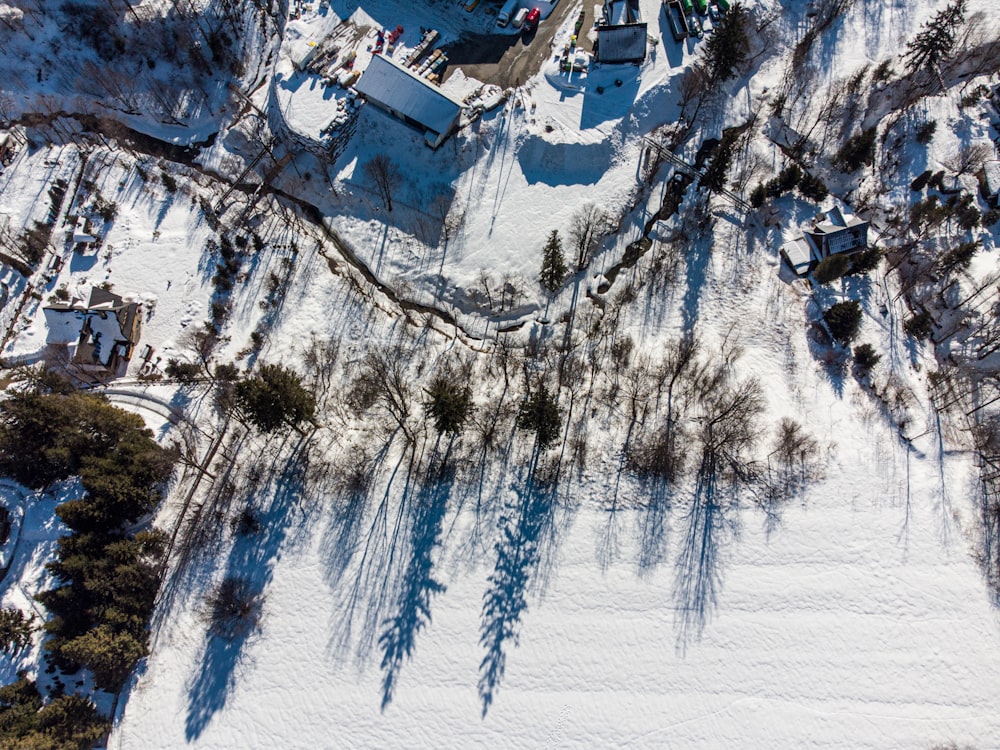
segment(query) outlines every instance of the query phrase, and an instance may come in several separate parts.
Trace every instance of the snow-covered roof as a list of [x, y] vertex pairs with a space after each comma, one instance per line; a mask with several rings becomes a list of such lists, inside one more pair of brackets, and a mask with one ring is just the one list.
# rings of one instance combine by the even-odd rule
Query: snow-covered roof
[[641, 22], [641, 17], [638, 0], [607, 0], [605, 7], [605, 12], [607, 19], [609, 25], [619, 26], [629, 24], [633, 24]]
[[72, 359], [82, 363], [97, 363], [108, 367], [117, 347], [119, 356], [127, 356], [127, 345], [134, 344], [138, 329], [136, 321], [138, 303], [125, 303], [122, 297], [95, 286], [91, 292], [89, 303], [85, 307], [78, 299], [67, 305], [55, 305], [44, 308], [44, 313], [48, 330], [47, 342], [59, 344], [78, 344]]
[[597, 58], [599, 62], [607, 63], [637, 61], [645, 58], [646, 50], [646, 24], [639, 23], [622, 26], [607, 26], [598, 28], [598, 47]]
[[983, 166], [983, 172], [984, 184], [987, 192], [990, 196], [995, 195], [1000, 191], [1000, 161], [994, 160], [985, 162]]
[[46, 342], [54, 344], [68, 344], [77, 342], [80, 336], [83, 320], [86, 315], [86, 310], [63, 306], [50, 306], [43, 309], [47, 330]]
[[384, 55], [374, 55], [354, 88], [374, 103], [379, 104], [405, 119], [409, 119], [438, 134], [446, 134], [455, 126], [462, 109], [462, 104], [446, 95], [430, 83]]
[[96, 242], [96, 237], [90, 234], [87, 218], [83, 216], [80, 216], [77, 221], [73, 234], [73, 242], [78, 243], [83, 243], [87, 244]]
[[784, 244], [781, 249], [782, 254], [786, 257], [793, 270], [799, 275], [803, 275], [808, 271], [813, 255], [811, 243], [804, 237], [799, 237]]
[[834, 233], [845, 229], [863, 225], [867, 223], [854, 215], [849, 213], [845, 215], [839, 207], [836, 206], [826, 213], [826, 219], [817, 223], [813, 231], [819, 233]]

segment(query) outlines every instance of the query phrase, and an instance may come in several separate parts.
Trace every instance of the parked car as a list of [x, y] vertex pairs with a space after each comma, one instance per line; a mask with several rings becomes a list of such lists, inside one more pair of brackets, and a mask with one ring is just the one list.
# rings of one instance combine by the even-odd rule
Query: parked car
[[512, 23], [515, 28], [521, 28], [529, 12], [527, 8], [520, 8], [517, 12], [513, 19]]
[[526, 17], [523, 24], [523, 32], [527, 34], [535, 31], [538, 25], [540, 17], [540, 10], [537, 8], [532, 8]]

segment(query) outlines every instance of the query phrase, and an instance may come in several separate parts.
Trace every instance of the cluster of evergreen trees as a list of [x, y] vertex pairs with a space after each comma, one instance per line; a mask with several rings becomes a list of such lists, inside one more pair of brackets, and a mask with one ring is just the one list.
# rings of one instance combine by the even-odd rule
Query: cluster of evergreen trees
[[[34, 488], [79, 475], [86, 494], [57, 506], [56, 512], [72, 533], [59, 539], [57, 558], [47, 566], [58, 584], [37, 597], [53, 615], [44, 627], [50, 636], [45, 645], [55, 664], [69, 671], [83, 666], [92, 670], [97, 688], [118, 692], [139, 660], [147, 653], [148, 623], [160, 583], [159, 562], [165, 546], [164, 536], [157, 532], [131, 533], [130, 526], [153, 510], [160, 498], [158, 489], [171, 474], [174, 455], [156, 444], [141, 418], [112, 406], [101, 396], [71, 391], [48, 383], [14, 394], [0, 403], [0, 473]], [[54, 739], [47, 744], [9, 745], [37, 747], [79, 747], [93, 741], [94, 726], [100, 726], [98, 737], [105, 727], [88, 700], [67, 695], [44, 706], [32, 683], [24, 680], [4, 688], [0, 700], [0, 735], [11, 739], [39, 732]]]

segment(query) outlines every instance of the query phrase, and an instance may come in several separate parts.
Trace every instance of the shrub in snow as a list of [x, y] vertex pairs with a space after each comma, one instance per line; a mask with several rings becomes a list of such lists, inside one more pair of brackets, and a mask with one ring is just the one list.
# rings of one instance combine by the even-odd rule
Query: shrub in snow
[[917, 127], [915, 133], [915, 140], [922, 145], [927, 145], [932, 141], [937, 128], [937, 120], [928, 120]]
[[214, 635], [225, 640], [234, 640], [248, 635], [255, 630], [260, 618], [262, 607], [261, 595], [246, 579], [231, 577], [223, 580], [213, 589], [208, 598], [209, 632]]
[[848, 257], [842, 254], [830, 256], [822, 260], [816, 267], [811, 276], [815, 282], [822, 285], [829, 283], [841, 277], [847, 273], [850, 265], [850, 261]]
[[838, 342], [846, 345], [856, 337], [860, 327], [862, 312], [859, 302], [855, 300], [849, 300], [836, 303], [823, 313], [823, 318], [827, 325], [833, 338]]
[[842, 171], [848, 173], [853, 172], [874, 161], [876, 136], [876, 127], [872, 126], [849, 138], [838, 151], [833, 160], [835, 165]]
[[917, 339], [929, 339], [933, 331], [933, 320], [929, 312], [924, 311], [909, 317], [904, 322], [903, 327], [905, 332], [909, 335]]
[[787, 470], [796, 467], [804, 469], [807, 463], [813, 460], [818, 453], [819, 446], [815, 438], [805, 431], [799, 423], [792, 419], [785, 417], [780, 422], [777, 429], [773, 446], [773, 454], [779, 465]]

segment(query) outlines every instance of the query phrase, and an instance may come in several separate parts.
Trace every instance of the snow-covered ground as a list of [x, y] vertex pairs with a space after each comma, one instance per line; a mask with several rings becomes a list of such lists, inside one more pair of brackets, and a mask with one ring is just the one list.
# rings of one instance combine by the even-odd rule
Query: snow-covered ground
[[[680, 118], [680, 76], [698, 54], [698, 43], [673, 43], [657, 2], [641, 1], [657, 43], [642, 66], [608, 66], [568, 78], [550, 61], [497, 108], [431, 152], [418, 132], [367, 105], [361, 110], [356, 135], [334, 165], [303, 152], [274, 178], [276, 186], [319, 208], [328, 226], [397, 297], [454, 312], [465, 332], [489, 339], [502, 324], [524, 322], [517, 341], [586, 348], [615, 305], [622, 316], [608, 337], [633, 341], [634, 356], [600, 362], [587, 402], [572, 415], [590, 443], [550, 496], [534, 485], [528, 436], [518, 432], [477, 477], [468, 435], [455, 481], [409, 473], [399, 446], [339, 403], [367, 353], [406, 339], [429, 370], [452, 355], [487, 360], [490, 347], [377, 291], [357, 274], [329, 237], [268, 196], [262, 197], [237, 231], [261, 236], [262, 250], [245, 258], [214, 361], [288, 363], [326, 388], [322, 426], [306, 452], [278, 440], [244, 442], [235, 477], [252, 477], [244, 499], [263, 516], [261, 532], [241, 538], [220, 512], [214, 544], [180, 571], [157, 614], [150, 655], [120, 706], [110, 748], [509, 746], [513, 747], [928, 748], [949, 742], [991, 748], [1000, 732], [993, 699], [1000, 685], [1000, 620], [977, 561], [981, 549], [974, 504], [975, 465], [955, 426], [936, 417], [925, 391], [934, 356], [900, 332], [906, 310], [891, 276], [853, 279], [815, 293], [778, 279], [777, 247], [815, 214], [815, 206], [790, 196], [777, 201], [779, 227], [747, 223], [721, 198], [712, 199], [713, 230], [674, 244], [678, 273], [653, 270], [670, 245], [659, 242], [601, 298], [586, 298], [658, 207], [669, 171], [662, 170], [649, 194], [641, 190], [642, 136]], [[203, 168], [236, 177], [223, 163], [256, 156], [208, 102], [190, 130], [224, 134], [188, 168], [95, 147], [87, 159], [88, 199], [98, 191], [119, 208], [95, 255], [75, 255], [53, 235], [67, 262], [44, 278], [4, 356], [29, 360], [41, 355], [47, 334], [40, 307], [61, 286], [74, 294], [106, 281], [147, 308], [142, 338], [163, 358], [195, 359], [188, 334], [209, 318], [216, 261], [205, 206], [219, 200], [219, 183]], [[626, 405], [599, 395], [643, 356], [654, 365], [680, 332], [697, 332], [709, 352], [739, 344], [736, 372], [760, 379], [766, 404], [757, 459], [765, 466], [778, 419], [792, 417], [818, 442], [818, 463], [803, 491], [774, 506], [750, 495], [705, 502], [686, 481], [664, 495], [621, 470]], [[862, 65], [892, 58], [941, 2], [856, 4], [827, 36], [815, 88], [821, 92]], [[735, 81], [703, 114], [698, 136], [711, 139], [759, 110], [782, 84], [789, 51], [808, 23], [806, 4], [758, 1], [753, 16], [777, 30], [755, 58], [753, 78]], [[536, 283], [544, 239], [555, 228], [566, 238], [574, 214], [587, 202], [603, 206], [620, 224], [589, 267], [550, 301]], [[48, 186], [59, 177], [74, 185], [83, 162], [74, 146], [24, 152], [0, 179], [0, 210], [17, 227], [46, 215]], [[907, 145], [883, 201], [908, 204], [911, 175], [945, 162], [959, 146], [988, 137], [984, 111], [962, 111], [954, 90], [923, 103], [940, 128], [929, 150]], [[865, 312], [860, 338], [884, 354], [872, 380], [893, 396], [888, 406], [834, 361], [836, 353], [810, 339], [808, 320], [841, 296], [859, 299]], [[244, 576], [264, 598], [262, 621], [247, 638], [228, 642], [207, 635], [205, 594], [225, 576]], [[311, 138], [329, 121], [332, 99], [306, 75], [292, 72], [284, 49], [265, 73], [279, 75], [277, 106]], [[206, 436], [218, 429], [205, 388], [126, 384], [119, 389], [188, 413]], [[380, 457], [369, 492], [349, 495], [337, 479], [349, 449], [359, 446]], [[396, 160], [403, 178], [389, 214], [364, 174], [364, 165], [379, 152]], [[383, 1], [360, 12], [387, 29], [403, 23], [412, 46], [427, 8]], [[310, 346], [338, 341], [340, 359], [331, 379], [311, 371]], [[451, 38], [489, 18], [451, 5], [441, 33]], [[331, 21], [312, 3], [287, 32], [302, 39]], [[981, 279], [996, 268], [995, 234], [985, 229], [973, 273]], [[472, 289], [516, 289], [514, 309], [490, 310]], [[658, 227], [654, 237], [686, 236], [691, 190], [678, 216]], [[16, 581], [39, 581], [51, 534]], [[765, 178], [783, 165], [778, 148], [759, 138]], [[264, 304], [267, 279], [287, 269], [280, 305]], [[483, 413], [499, 397], [496, 371], [476, 396]], [[456, 71], [446, 86], [460, 96], [478, 85]], [[174, 524], [183, 498], [171, 496], [158, 521]], [[146, 415], [164, 441], [173, 435], [154, 410]], [[252, 332], [267, 334], [260, 355], [247, 356]], [[576, 11], [554, 37], [556, 50], [568, 41]], [[266, 109], [270, 87], [260, 86], [252, 100]], [[24, 607], [11, 577], [3, 596]], [[330, 12], [347, 19], [356, 7], [333, 3]], [[169, 136], [169, 127], [146, 121], [144, 131]], [[572, 308], [574, 330], [566, 336], [562, 314]], [[699, 143], [693, 138], [680, 153], [690, 161]]]
[[[844, 439], [831, 477], [783, 513], [779, 528], [768, 534], [760, 512], [707, 510], [693, 517], [678, 507], [657, 518], [655, 509], [606, 512], [587, 502], [557, 510], [544, 538], [519, 541], [536, 551], [524, 571], [529, 581], [519, 638], [506, 643], [506, 670], [485, 719], [476, 687], [484, 655], [482, 602], [495, 556], [486, 544], [469, 542], [473, 513], [447, 512], [432, 569], [418, 572], [447, 587], [431, 599], [428, 626], [418, 634], [414, 657], [403, 667], [392, 703], [380, 712], [383, 692], [379, 636], [385, 627], [369, 607], [390, 618], [407, 604], [391, 582], [411, 574], [419, 549], [358, 564], [365, 538], [355, 542], [345, 530], [348, 512], [335, 501], [310, 508], [306, 527], [291, 531], [276, 552], [261, 632], [244, 645], [235, 664], [205, 647], [204, 626], [192, 615], [193, 603], [179, 609], [160, 633], [148, 668], [134, 692], [111, 747], [127, 748], [508, 746], [515, 747], [614, 747], [925, 748], [950, 741], [987, 748], [1000, 729], [993, 703], [1000, 660], [998, 621], [968, 547], [964, 461], [941, 475], [935, 455], [916, 459], [876, 428]], [[663, 545], [663, 559], [648, 565], [642, 544]]]

